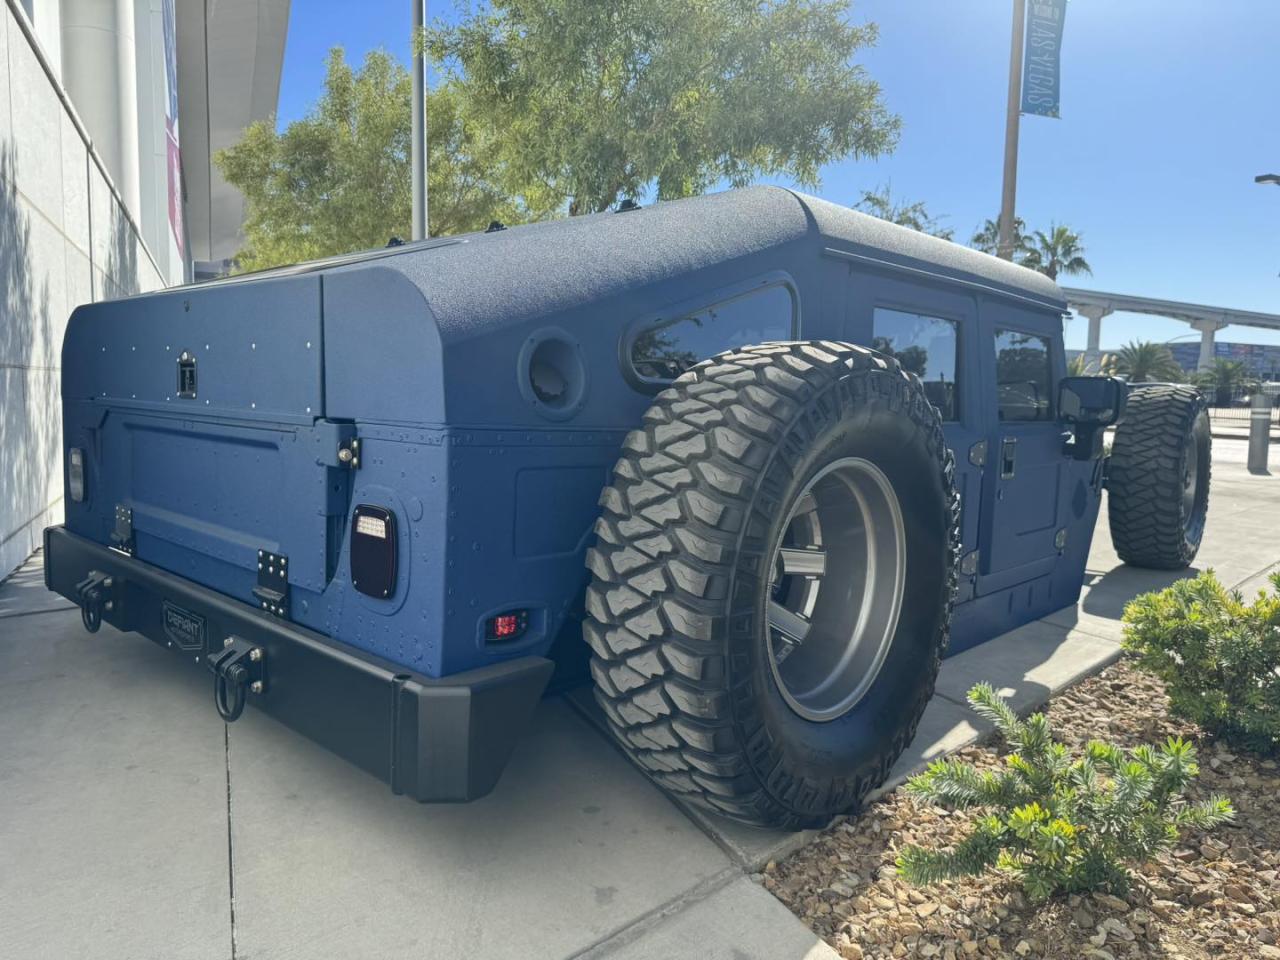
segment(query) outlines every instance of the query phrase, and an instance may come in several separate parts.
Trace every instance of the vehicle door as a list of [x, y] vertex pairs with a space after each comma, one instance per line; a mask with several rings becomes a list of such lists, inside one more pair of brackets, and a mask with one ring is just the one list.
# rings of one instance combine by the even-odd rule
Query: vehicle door
[[983, 400], [989, 425], [979, 595], [1039, 577], [1051, 570], [1065, 538], [1060, 515], [1066, 458], [1063, 429], [1056, 418], [1056, 384], [1066, 370], [1061, 351], [1061, 316], [984, 297], [981, 313], [985, 391]]

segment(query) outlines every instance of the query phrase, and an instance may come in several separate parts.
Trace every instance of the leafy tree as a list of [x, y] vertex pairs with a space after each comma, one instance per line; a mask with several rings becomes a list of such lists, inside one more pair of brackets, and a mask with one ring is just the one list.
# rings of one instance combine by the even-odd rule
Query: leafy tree
[[1038, 271], [1055, 280], [1060, 275], [1091, 274], [1092, 270], [1084, 256], [1085, 252], [1080, 235], [1061, 225], [1051, 224], [1049, 232], [1033, 231], [1025, 241], [1025, 251], [1018, 260], [1022, 265]]
[[994, 866], [1016, 877], [1033, 901], [1043, 901], [1054, 894], [1103, 890], [1124, 894], [1131, 883], [1127, 864], [1143, 862], [1174, 845], [1183, 827], [1211, 828], [1235, 817], [1230, 801], [1216, 796], [1199, 803], [1187, 803], [1182, 794], [1198, 774], [1194, 746], [1180, 739], [1170, 739], [1162, 747], [1142, 746], [1128, 751], [1100, 741], [1089, 741], [1081, 757], [1073, 758], [1065, 745], [1055, 742], [1047, 718], [1040, 712], [1022, 721], [988, 684], [979, 684], [969, 691], [968, 700], [977, 713], [994, 724], [1012, 749], [1001, 771], [984, 773], [959, 760], [939, 759], [907, 783], [908, 791], [933, 803], [961, 809], [984, 807], [992, 810], [978, 820], [972, 833], [952, 849], [935, 851], [912, 845], [903, 849], [896, 865], [909, 882], [926, 884], [957, 877], [982, 874]]
[[[999, 244], [999, 228], [998, 219], [987, 219], [975, 232], [971, 238], [970, 245], [983, 252], [997, 256]], [[1014, 223], [1014, 251], [1025, 250], [1027, 246], [1026, 225], [1023, 219], [1015, 216]]]
[[1251, 375], [1243, 362], [1220, 358], [1215, 358], [1209, 370], [1196, 373], [1192, 379], [1196, 385], [1214, 390], [1215, 406], [1228, 406], [1237, 392], [1255, 386], [1257, 382]]
[[700, 193], [721, 180], [739, 187], [763, 175], [787, 176], [804, 185], [817, 185], [822, 165], [847, 156], [874, 157], [895, 146], [900, 121], [887, 110], [879, 87], [852, 58], [878, 38], [875, 26], [848, 22], [849, 0], [634, 0], [606, 4], [593, 0], [494, 0], [455, 25], [437, 24], [424, 32], [423, 46], [466, 100], [469, 121], [492, 133], [503, 189], [535, 209], [566, 209], [571, 214], [601, 211], [654, 187], [659, 200]]
[[954, 229], [940, 226], [940, 218], [930, 214], [924, 201], [910, 202], [892, 200], [890, 185], [887, 184], [874, 190], [864, 190], [860, 200], [854, 208], [881, 219], [947, 240], [952, 240], [954, 236]]
[[898, 360], [903, 369], [922, 378], [926, 377], [928, 360], [928, 351], [924, 346], [914, 344], [909, 345], [900, 350], [895, 350], [892, 340], [888, 337], [878, 336], [873, 338], [872, 349], [894, 359]]
[[[251, 270], [385, 245], [392, 236], [409, 237], [411, 229], [410, 129], [411, 80], [408, 71], [385, 51], [371, 51], [358, 71], [346, 63], [341, 47], [329, 53], [324, 91], [308, 115], [277, 133], [273, 120], [251, 124], [238, 143], [213, 157], [228, 182], [240, 189], [246, 198], [245, 245], [236, 257], [239, 270]], [[491, 145], [479, 128], [466, 122], [458, 90], [446, 83], [428, 97], [430, 229], [432, 235], [480, 229], [492, 220], [517, 221], [529, 212], [509, 202], [494, 181]]]
[[1120, 349], [1115, 358], [1115, 372], [1126, 377], [1131, 382], [1177, 382], [1183, 380], [1184, 372], [1174, 358], [1167, 345], [1148, 341], [1132, 341]]

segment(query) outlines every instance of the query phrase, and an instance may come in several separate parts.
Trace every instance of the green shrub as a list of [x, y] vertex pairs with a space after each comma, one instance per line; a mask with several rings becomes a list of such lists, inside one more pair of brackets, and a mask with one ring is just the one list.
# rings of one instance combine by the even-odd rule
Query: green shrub
[[1255, 602], [1247, 605], [1238, 591], [1227, 591], [1209, 570], [1194, 579], [1180, 581], [1165, 590], [1138, 597], [1124, 609], [1125, 647], [1139, 655], [1141, 664], [1165, 681], [1172, 712], [1235, 744], [1266, 755], [1280, 750], [1280, 573], [1270, 577], [1276, 594], [1268, 597], [1261, 590]]
[[897, 861], [900, 874], [917, 885], [982, 873], [993, 866], [1016, 877], [1032, 900], [1041, 901], [1056, 893], [1100, 890], [1123, 894], [1130, 884], [1126, 863], [1139, 863], [1174, 844], [1183, 826], [1210, 828], [1235, 816], [1230, 802], [1218, 796], [1197, 804], [1184, 801], [1183, 790], [1198, 773], [1193, 746], [1176, 738], [1159, 748], [1144, 746], [1129, 750], [1096, 741], [1089, 742], [1082, 757], [1074, 760], [1065, 746], [1054, 741], [1047, 718], [1039, 712], [1023, 722], [988, 684], [978, 684], [967, 695], [975, 711], [996, 725], [1012, 749], [1000, 772], [980, 772], [971, 765], [951, 759], [937, 761], [907, 783], [907, 791], [934, 803], [954, 808], [989, 807], [991, 811], [979, 819], [972, 833], [952, 849], [935, 851], [912, 845], [904, 848]]

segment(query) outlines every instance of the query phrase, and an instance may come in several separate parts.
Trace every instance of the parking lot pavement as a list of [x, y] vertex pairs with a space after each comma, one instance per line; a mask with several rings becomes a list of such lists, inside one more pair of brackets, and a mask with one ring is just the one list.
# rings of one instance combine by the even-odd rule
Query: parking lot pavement
[[[253, 710], [229, 728], [216, 719], [205, 672], [111, 627], [89, 636], [65, 601], [43, 595], [38, 559], [0, 589], [0, 954], [28, 959], [77, 957], [92, 960], [419, 958], [450, 956], [545, 958], [741, 958], [822, 960], [834, 954], [749, 876], [807, 840], [809, 835], [759, 830], [684, 811], [649, 785], [600, 734], [587, 696], [546, 700], [493, 795], [466, 806], [418, 806]], [[969, 684], [983, 678], [1005, 689], [1024, 710], [1119, 655], [1119, 612], [1133, 594], [1170, 583], [1173, 575], [1122, 567], [1113, 553], [1103, 519], [1091, 557], [1089, 579], [1080, 604], [948, 659], [915, 741], [895, 768], [891, 782], [984, 733], [962, 701]], [[1280, 567], [1280, 479], [1251, 476], [1227, 456], [1215, 473], [1209, 527], [1196, 569], [1212, 565], [1229, 585], [1261, 585], [1266, 570]]]

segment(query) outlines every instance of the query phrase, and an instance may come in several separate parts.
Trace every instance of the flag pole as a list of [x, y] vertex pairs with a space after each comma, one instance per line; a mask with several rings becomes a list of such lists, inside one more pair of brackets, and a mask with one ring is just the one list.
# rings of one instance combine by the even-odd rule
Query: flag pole
[[412, 0], [413, 36], [412, 80], [411, 161], [412, 191], [412, 240], [421, 240], [427, 237], [428, 222], [426, 124], [424, 59], [420, 46], [421, 35], [425, 22], [426, 0]]
[[1021, 92], [1022, 65], [1025, 27], [1026, 0], [1013, 0], [1013, 17], [1004, 160], [1002, 203], [999, 217], [997, 255], [1003, 259], [1012, 260], [1015, 246], [1015, 211]]

